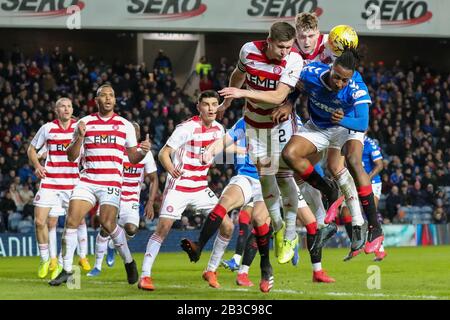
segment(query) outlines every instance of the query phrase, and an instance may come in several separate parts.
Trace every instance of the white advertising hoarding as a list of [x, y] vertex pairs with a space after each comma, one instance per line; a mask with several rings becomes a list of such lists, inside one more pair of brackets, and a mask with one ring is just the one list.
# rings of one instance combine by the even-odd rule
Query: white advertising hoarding
[[362, 35], [384, 35], [450, 37], [450, 1], [446, 0], [0, 0], [0, 27], [95, 29], [112, 29], [145, 31], [208, 32], [212, 31], [233, 32], [266, 32], [273, 22], [282, 20], [292, 22], [295, 15], [303, 11], [315, 12], [320, 18], [320, 28], [324, 31], [328, 31], [334, 26], [340, 24], [350, 24]]

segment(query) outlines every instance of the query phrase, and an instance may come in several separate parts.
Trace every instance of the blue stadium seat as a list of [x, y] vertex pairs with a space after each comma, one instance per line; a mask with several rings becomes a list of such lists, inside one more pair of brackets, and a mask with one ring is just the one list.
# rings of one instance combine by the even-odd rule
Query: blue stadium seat
[[9, 215], [8, 220], [8, 230], [11, 232], [17, 232], [18, 226], [22, 219], [22, 215], [18, 213], [13, 213]]
[[20, 233], [28, 233], [33, 231], [34, 227], [33, 222], [29, 220], [23, 220], [19, 222], [17, 230]]

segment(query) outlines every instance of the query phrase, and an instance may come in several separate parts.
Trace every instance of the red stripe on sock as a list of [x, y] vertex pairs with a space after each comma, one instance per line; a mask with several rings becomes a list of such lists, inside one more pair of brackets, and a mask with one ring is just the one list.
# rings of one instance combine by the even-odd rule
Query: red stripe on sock
[[313, 222], [313, 223], [308, 224], [305, 226], [307, 231], [307, 234], [311, 235], [315, 235], [317, 232], [317, 222]]
[[352, 218], [349, 214], [348, 216], [344, 216], [342, 219], [342, 222], [345, 224], [350, 223], [352, 222]]
[[239, 213], [239, 223], [245, 224], [249, 224], [250, 222], [250, 216], [248, 212], [244, 210], [241, 210]]
[[222, 205], [218, 204], [213, 208], [212, 213], [213, 213], [218, 216], [222, 218], [222, 220], [227, 213], [227, 211]]
[[362, 197], [370, 195], [372, 192], [372, 185], [367, 185], [369, 186], [364, 186], [357, 188], [359, 198], [360, 197]]
[[255, 232], [256, 235], [261, 237], [262, 236], [266, 235], [269, 231], [269, 227], [268, 224], [262, 224], [264, 225], [260, 226], [254, 228]]
[[300, 178], [305, 181], [307, 180], [314, 170], [314, 167], [310, 164], [308, 168], [302, 173], [300, 174]]

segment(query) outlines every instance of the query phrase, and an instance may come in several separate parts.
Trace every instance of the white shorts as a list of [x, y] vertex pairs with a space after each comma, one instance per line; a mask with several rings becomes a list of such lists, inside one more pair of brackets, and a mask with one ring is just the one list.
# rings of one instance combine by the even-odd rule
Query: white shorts
[[211, 189], [207, 188], [197, 192], [183, 192], [173, 189], [165, 189], [160, 211], [160, 217], [162, 217], [176, 220], [180, 219], [187, 206], [191, 206], [195, 210], [205, 215], [207, 215], [214, 207], [218, 202], [218, 198]]
[[126, 202], [128, 201], [121, 201], [120, 206], [118, 221], [118, 224], [123, 227], [126, 224], [132, 224], [138, 227], [140, 219], [139, 214], [139, 203], [132, 201]]
[[56, 218], [60, 216], [65, 216], [67, 212], [67, 210], [61, 207], [52, 207], [49, 213], [49, 217], [51, 217]]
[[237, 185], [242, 191], [244, 198], [244, 202], [242, 206], [245, 206], [252, 202], [264, 201], [262, 194], [261, 184], [260, 181], [248, 176], [242, 175], [236, 175], [231, 178], [227, 187], [222, 192], [225, 193], [229, 185]]
[[[33, 202], [34, 206], [46, 208], [59, 208], [58, 212], [61, 212], [61, 210], [67, 209], [69, 204], [69, 200], [73, 190], [57, 190], [42, 188], [40, 188], [36, 194]], [[62, 214], [63, 216], [66, 213]], [[62, 215], [58, 214], [57, 216]]]
[[112, 187], [96, 185], [88, 183], [80, 182], [73, 190], [72, 197], [71, 195], [70, 200], [76, 200], [74, 199], [84, 200], [90, 202], [94, 206], [98, 201], [99, 206], [106, 205], [111, 205], [120, 208], [121, 189], [116, 187]]
[[297, 131], [298, 127], [297, 122], [291, 119], [280, 124], [271, 129], [258, 129], [246, 124], [246, 134], [248, 149], [248, 154], [255, 165], [258, 161], [261, 166], [260, 175], [273, 175], [279, 172], [292, 172], [281, 157], [281, 152], [294, 133]]
[[381, 198], [382, 184], [381, 182], [377, 183], [372, 183], [372, 188], [374, 196], [378, 198], [378, 200]]
[[360, 141], [363, 146], [364, 144], [364, 132], [361, 132], [350, 130], [341, 126], [337, 126], [325, 129], [318, 128], [310, 119], [303, 127], [300, 127], [298, 131], [295, 135], [303, 137], [311, 142], [316, 148], [318, 153], [328, 148], [332, 148], [341, 150], [343, 146], [347, 141], [352, 140], [356, 140]]

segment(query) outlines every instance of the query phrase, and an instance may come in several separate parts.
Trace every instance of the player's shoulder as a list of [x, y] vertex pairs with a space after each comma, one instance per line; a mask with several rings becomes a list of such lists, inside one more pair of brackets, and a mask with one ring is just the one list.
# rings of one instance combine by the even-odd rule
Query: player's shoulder
[[240, 118], [239, 118], [233, 126], [233, 128], [245, 128], [245, 119], [246, 118], [242, 117]]
[[57, 128], [59, 127], [58, 122], [58, 120], [54, 119], [56, 120], [50, 121], [42, 125], [41, 127], [43, 130], [47, 130], [47, 131], [53, 128]]
[[132, 126], [132, 123], [128, 120], [125, 118], [121, 116], [116, 114], [113, 119], [113, 121], [116, 123], [114, 124], [119, 124], [123, 123], [121, 124], [128, 126]]
[[303, 67], [302, 74], [303, 74], [303, 78], [307, 77], [310, 78], [316, 78], [318, 79], [321, 75], [323, 73], [329, 70], [329, 65], [326, 64], [318, 61], [314, 61]]
[[250, 41], [243, 44], [241, 48], [241, 54], [256, 53], [260, 53], [262, 52], [265, 45], [265, 41], [263, 40], [256, 40], [254, 41]]
[[88, 124], [88, 122], [93, 121], [99, 118], [96, 115], [96, 113], [92, 113], [94, 114], [90, 114], [85, 116], [78, 120], [84, 122], [86, 124]]
[[214, 130], [214, 129], [218, 131], [225, 132], [225, 130], [222, 124], [215, 120], [214, 120], [211, 126], [212, 129]]
[[154, 163], [154, 159], [153, 155], [151, 151], [149, 151], [141, 161], [140, 163], [146, 165], [144, 164], [150, 163]]
[[301, 54], [297, 49], [293, 47], [288, 56], [288, 59], [287, 59], [289, 63], [301, 63], [303, 66], [303, 58]]

